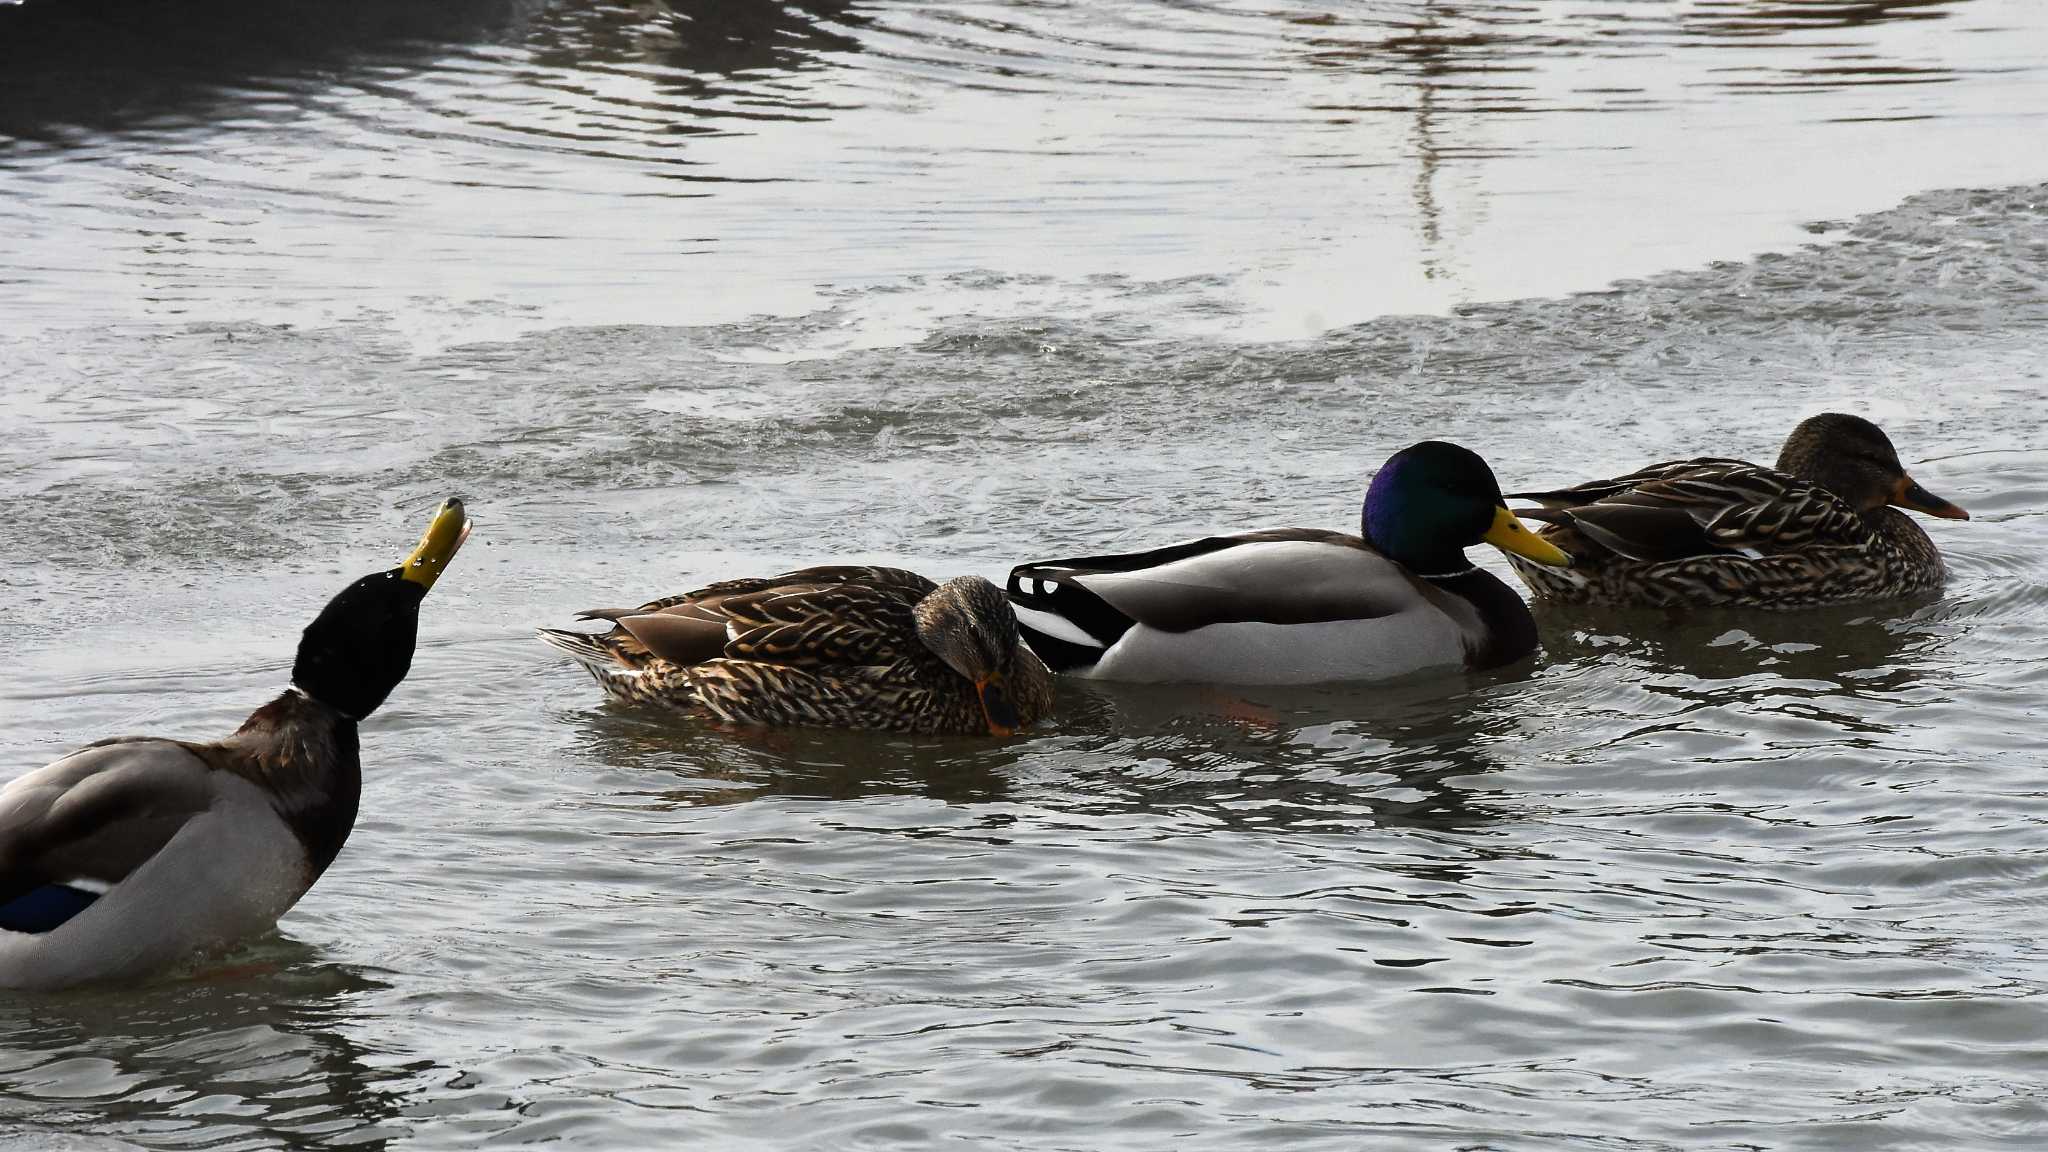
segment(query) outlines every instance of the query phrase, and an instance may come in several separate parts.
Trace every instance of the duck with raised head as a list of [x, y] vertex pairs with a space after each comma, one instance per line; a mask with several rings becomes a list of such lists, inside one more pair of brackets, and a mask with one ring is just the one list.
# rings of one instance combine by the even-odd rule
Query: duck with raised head
[[1425, 441], [1398, 452], [1374, 475], [1363, 505], [1360, 536], [1318, 529], [1282, 528], [1211, 537], [1144, 552], [1031, 562], [1012, 569], [1007, 589], [1029, 644], [1058, 672], [1106, 680], [1264, 684], [1380, 680], [1436, 668], [1486, 669], [1519, 660], [1537, 647], [1535, 625], [1519, 594], [1466, 558], [1464, 549], [1483, 542], [1542, 564], [1569, 564], [1563, 551], [1537, 538], [1507, 510], [1494, 474], [1478, 454], [1449, 442]]
[[729, 580], [627, 609], [587, 609], [579, 618], [612, 621], [605, 634], [540, 628], [539, 637], [577, 660], [614, 699], [667, 705], [714, 721], [742, 725], [827, 727], [925, 734], [1012, 735], [1050, 711], [1052, 680], [1043, 663], [1021, 644], [1015, 618], [998, 587], [979, 577], [959, 577], [940, 584], [902, 568], [825, 565], [768, 577]]
[[459, 499], [441, 506], [417, 548], [398, 567], [361, 578], [337, 594], [302, 633], [289, 688], [254, 712], [232, 735], [212, 743], [136, 735], [100, 741], [17, 778], [0, 790], [0, 986], [37, 989], [143, 976], [264, 933], [303, 896], [340, 851], [352, 829], [360, 794], [358, 727], [406, 676], [413, 656], [419, 605], [470, 531]]
[[1560, 571], [1514, 562], [1515, 571], [1535, 594], [1567, 602], [1664, 607], [1745, 606], [1789, 608], [1884, 599], [1935, 590], [1943, 584], [1946, 569], [1932, 540], [1900, 507], [1947, 519], [1969, 519], [1962, 507], [1929, 492], [1907, 473], [1886, 433], [1865, 418], [1827, 412], [1802, 421], [1788, 437], [1773, 468], [1722, 457], [1662, 462], [1616, 478], [1514, 496], [1543, 504], [1520, 514], [1549, 523], [1540, 534], [1575, 557], [1572, 569]]

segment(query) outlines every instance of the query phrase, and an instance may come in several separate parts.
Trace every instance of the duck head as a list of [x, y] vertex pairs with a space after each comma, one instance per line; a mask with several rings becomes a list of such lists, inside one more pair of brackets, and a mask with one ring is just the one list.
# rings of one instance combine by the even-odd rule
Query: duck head
[[982, 577], [964, 576], [948, 580], [918, 602], [913, 611], [918, 637], [954, 671], [974, 683], [990, 733], [999, 736], [1012, 736], [1021, 724], [1011, 685], [1020, 642], [1018, 623], [1002, 590]]
[[1507, 508], [1494, 474], [1482, 458], [1466, 448], [1443, 441], [1424, 441], [1396, 453], [1373, 477], [1362, 511], [1362, 535], [1378, 550], [1421, 576], [1456, 574], [1470, 568], [1463, 549], [1481, 542], [1543, 564], [1563, 566], [1571, 562], [1565, 553], [1528, 530]]
[[1938, 517], [1967, 520], [1970, 515], [1960, 507], [1927, 491], [1908, 475], [1887, 435], [1870, 421], [1849, 414], [1825, 413], [1803, 420], [1786, 440], [1776, 463], [1776, 469], [1816, 483], [1866, 515], [1888, 504]]
[[336, 595], [302, 634], [291, 682], [308, 695], [358, 721], [375, 711], [408, 673], [415, 645], [419, 604], [469, 534], [470, 525], [461, 500], [450, 498], [438, 510], [420, 542], [398, 567], [360, 578]]

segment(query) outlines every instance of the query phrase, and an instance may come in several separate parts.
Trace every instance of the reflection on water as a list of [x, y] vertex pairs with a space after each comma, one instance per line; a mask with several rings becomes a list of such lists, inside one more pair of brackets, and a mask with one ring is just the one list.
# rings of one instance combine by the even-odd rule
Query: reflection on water
[[1621, 659], [1672, 670], [1694, 683], [1736, 680], [1762, 674], [1790, 684], [1805, 682], [1823, 694], [1895, 694], [1916, 686], [1942, 639], [1912, 612], [1917, 602], [1906, 600], [1878, 606], [1846, 606], [1784, 614], [1710, 611], [1683, 613], [1641, 609], [1603, 608], [1570, 611], [1541, 602], [1533, 607], [1550, 651], [1580, 659]]
[[1191, 816], [1233, 832], [1359, 833], [1373, 828], [1452, 833], [1473, 831], [1501, 815], [1484, 780], [1502, 766], [1489, 747], [1519, 738], [1516, 722], [1480, 683], [1438, 681], [1296, 688], [1094, 685], [1074, 690], [1097, 698], [1099, 710], [1067, 710], [1058, 755], [1077, 774], [1074, 802], [1083, 811], [1146, 811]]
[[1002, 770], [1014, 756], [995, 741], [980, 751], [970, 742], [822, 731], [732, 728], [686, 720], [668, 709], [607, 703], [563, 717], [581, 730], [576, 753], [598, 763], [629, 767], [646, 774], [643, 785], [667, 774], [685, 778], [648, 792], [632, 790], [628, 804], [720, 805], [776, 796], [840, 800], [913, 792], [954, 804], [1001, 800], [1008, 790]]
[[[534, 64], [560, 70], [567, 77], [581, 69], [623, 76], [653, 66], [664, 91], [686, 102], [679, 108], [671, 101], [648, 103], [646, 113], [683, 111], [703, 119], [815, 119], [823, 109], [796, 96], [795, 74], [826, 66], [830, 54], [857, 52], [863, 44], [855, 33], [870, 19], [849, 0], [736, 5], [712, 0], [655, 0], [635, 5], [558, 5], [532, 22], [527, 36]], [[647, 124], [652, 131], [709, 131], [712, 127], [680, 122], [671, 114], [666, 125]]]
[[[377, 90], [435, 71], [434, 88], [414, 96], [429, 123], [459, 109], [431, 107], [446, 99], [479, 113], [469, 127], [508, 133], [490, 138], [503, 147], [527, 133], [597, 157], [622, 156], [619, 141], [657, 144], [661, 136], [738, 130], [748, 120], [815, 119], [825, 108], [804, 98], [792, 75], [820, 66], [824, 54], [858, 51], [860, 42], [847, 32], [864, 22], [845, 0], [737, 5], [695, 0], [639, 4], [537, 4], [519, 0], [472, 0], [428, 5], [380, 0], [351, 5], [200, 0], [171, 10], [155, 5], [124, 6], [118, 21], [96, 6], [40, 3], [0, 14], [0, 140], [93, 147], [93, 131], [190, 129], [218, 116], [240, 121], [331, 101], [330, 88]], [[504, 70], [506, 45], [517, 45], [522, 60], [505, 79], [582, 115], [573, 124], [529, 100], [504, 102], [502, 94], [461, 92]], [[635, 96], [630, 91], [650, 75], [659, 83], [654, 94]], [[636, 148], [632, 159], [660, 159]]]
[[413, 1081], [431, 1066], [370, 1053], [348, 1035], [360, 1001], [388, 986], [344, 968], [322, 963], [311, 949], [272, 939], [235, 957], [231, 967], [199, 977], [168, 979], [139, 988], [82, 990], [0, 1004], [0, 1089], [9, 1101], [0, 1114], [0, 1135], [81, 1130], [119, 1139], [124, 1147], [191, 1148], [340, 1145], [379, 1149], [401, 1130], [391, 1123], [404, 1109]]
[[172, 130], [200, 125], [220, 115], [242, 123], [263, 115], [288, 115], [292, 105], [339, 79], [397, 68], [420, 68], [455, 45], [491, 43], [512, 28], [523, 5], [516, 0], [452, 0], [448, 3], [414, 4], [378, 0], [348, 5], [297, 2], [251, 3], [240, 0], [198, 0], [181, 5], [34, 3], [0, 9], [0, 139], [97, 148], [95, 133], [141, 128]]
[[[2019, 0], [1846, 4], [1458, 3], [1420, 0], [1311, 12], [1220, 0], [1190, 4], [564, 2], [263, 4], [242, 0], [119, 7], [40, 0], [0, 10], [0, 169], [20, 195], [0, 202], [0, 224], [26, 241], [0, 261], [22, 324], [177, 317], [306, 323], [376, 314], [425, 343], [561, 324], [716, 322], [808, 310], [848, 289], [890, 288], [852, 303], [841, 340], [889, 341], [962, 311], [1014, 313], [1044, 299], [1031, 283], [1118, 301], [1116, 278], [1233, 288], [1195, 294], [1182, 325], [1297, 336], [1370, 315], [1596, 287], [1614, 277], [1725, 257], [1792, 238], [1799, 222], [1879, 208], [1928, 184], [1884, 156], [1910, 152], [1948, 183], [2011, 183], [2039, 176], [2005, 146], [2038, 111], [2040, 10]], [[1779, 171], [1702, 195], [1715, 171]], [[1577, 211], [1610, 224], [1591, 233], [1559, 226]], [[998, 270], [966, 294], [952, 275]]]
[[1486, 709], [1484, 698], [1460, 692], [1446, 709], [1442, 682], [1301, 689], [1182, 689], [1131, 685], [1064, 685], [1057, 721], [1027, 741], [1002, 744], [825, 732], [731, 729], [684, 720], [665, 710], [606, 704], [562, 717], [580, 730], [576, 753], [594, 762], [681, 777], [680, 784], [620, 796], [623, 805], [719, 805], [777, 797], [844, 801], [911, 793], [954, 805], [1010, 801], [1021, 786], [1036, 791], [1058, 784], [1060, 806], [1095, 814], [1168, 812], [1234, 831], [1290, 830], [1344, 833], [1380, 827], [1467, 831], [1499, 814], [1469, 792], [1476, 778], [1501, 769], [1486, 747], [1516, 737], [1514, 717]]

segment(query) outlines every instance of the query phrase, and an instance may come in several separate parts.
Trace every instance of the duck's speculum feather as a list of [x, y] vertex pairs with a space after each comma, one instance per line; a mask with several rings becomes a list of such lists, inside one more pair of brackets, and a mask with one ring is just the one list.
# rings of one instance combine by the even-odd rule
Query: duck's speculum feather
[[67, 884], [49, 883], [32, 889], [0, 905], [0, 930], [31, 934], [45, 933], [63, 925], [98, 899], [100, 893]]

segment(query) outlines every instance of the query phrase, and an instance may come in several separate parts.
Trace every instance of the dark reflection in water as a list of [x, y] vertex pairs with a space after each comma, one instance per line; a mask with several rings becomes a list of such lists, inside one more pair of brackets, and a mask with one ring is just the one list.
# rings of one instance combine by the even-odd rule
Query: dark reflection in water
[[222, 116], [259, 115], [304, 94], [370, 69], [422, 66], [454, 45], [488, 43], [512, 32], [529, 4], [518, 0], [373, 0], [344, 4], [288, 0], [194, 0], [174, 5], [114, 0], [41, 0], [0, 10], [0, 145], [9, 137], [52, 143], [84, 143], [81, 133], [146, 128], [174, 128]]
[[532, 23], [527, 39], [535, 64], [569, 70], [629, 63], [663, 68], [658, 80], [662, 88], [694, 101], [737, 95], [754, 95], [762, 105], [750, 111], [730, 108], [711, 111], [712, 115], [782, 119], [771, 110], [773, 91], [757, 73], [789, 73], [822, 66], [822, 54], [859, 51], [862, 42], [851, 32], [867, 22], [849, 0], [732, 3], [727, 0], [650, 0], [637, 4], [560, 5]]
[[[0, 228], [26, 238], [0, 265], [0, 282], [23, 285], [25, 323], [136, 315], [297, 323], [370, 311], [469, 331], [455, 312], [476, 308], [517, 330], [535, 323], [693, 323], [808, 311], [840, 291], [908, 290], [904, 299], [842, 298], [858, 324], [898, 324], [904, 314], [1011, 308], [1012, 275], [1092, 276], [1185, 285], [1197, 327], [1264, 324], [1286, 337], [1373, 315], [1593, 287], [1612, 277], [1752, 249], [1808, 216], [1855, 209], [1873, 179], [1903, 196], [1944, 165], [1964, 184], [2024, 165], [1987, 145], [2030, 114], [2035, 60], [2014, 44], [2038, 30], [2006, 0], [1900, 5], [1533, 4], [1418, 0], [1301, 11], [1242, 0], [944, 4], [687, 0], [319, 4], [208, 0], [178, 5], [36, 0], [0, 9], [0, 162], [22, 194], [0, 203]], [[1799, 161], [1840, 146], [1871, 179], [1832, 166], [1687, 202], [1712, 167]], [[1890, 145], [1922, 156], [1910, 169], [1831, 136], [1829, 124], [1922, 120], [1943, 126]], [[1548, 196], [1578, 212], [1626, 214], [1630, 227], [1567, 243]], [[1708, 113], [1705, 152], [1676, 144]], [[1200, 277], [1264, 286], [1213, 296]], [[997, 294], [950, 290], [964, 272]]]
[[[200, 0], [176, 5], [42, 0], [19, 7], [0, 6], [0, 136], [50, 143], [80, 142], [79, 132], [174, 128], [216, 118], [261, 115], [316, 97], [328, 87], [387, 82], [393, 72], [427, 71], [458, 50], [501, 44], [519, 44], [529, 53], [527, 68], [599, 72], [654, 66], [660, 89], [698, 106], [684, 109], [657, 101], [637, 130], [653, 133], [714, 131], [698, 120], [791, 118], [810, 104], [763, 76], [818, 67], [822, 53], [858, 51], [860, 41], [826, 23], [858, 27], [862, 21], [846, 0], [792, 3], [655, 0], [633, 4], [545, 4], [530, 0], [372, 0], [342, 5], [304, 1]], [[534, 71], [520, 78], [543, 89], [573, 89], [565, 80]], [[518, 118], [513, 100], [492, 115]]]
[[[1009, 787], [1000, 770], [1015, 757], [999, 745], [977, 750], [977, 741], [934, 740], [804, 729], [728, 728], [704, 723], [666, 710], [605, 703], [568, 721], [584, 726], [577, 753], [597, 762], [649, 773], [645, 791], [632, 792], [661, 806], [696, 806], [738, 803], [773, 796], [844, 800], [891, 794], [921, 794], [956, 804], [1003, 799]], [[654, 773], [669, 773], [690, 779], [689, 788], [663, 787]]]
[[[1155, 814], [1200, 822], [1218, 831], [1351, 833], [1378, 827], [1454, 833], [1475, 831], [1502, 816], [1473, 782], [1502, 768], [1487, 746], [1519, 737], [1514, 719], [1454, 678], [1452, 704], [1446, 706], [1444, 680], [1385, 685], [1274, 689], [1180, 687], [1064, 684], [1058, 724], [1032, 738], [1011, 743], [929, 740], [811, 730], [723, 729], [665, 712], [606, 704], [568, 720], [582, 726], [581, 755], [651, 776], [628, 804], [703, 806], [784, 797], [842, 801], [909, 793], [958, 805], [1019, 800], [1083, 814]], [[688, 788], [662, 787], [656, 772], [688, 778]]]
[[387, 985], [350, 969], [321, 962], [314, 950], [274, 936], [242, 952], [232, 965], [192, 978], [170, 978], [137, 988], [87, 988], [41, 998], [0, 1000], [0, 1093], [10, 1101], [0, 1113], [0, 1139], [16, 1125], [46, 1137], [69, 1129], [114, 1136], [144, 1148], [326, 1146], [380, 1149], [405, 1130], [396, 1121], [410, 1094], [409, 1083], [431, 1065], [379, 1057], [350, 1038], [346, 1027], [360, 1000], [389, 990]]
[[1855, 27], [1901, 20], [1938, 20], [1946, 17], [1961, 0], [1785, 0], [1758, 3], [1751, 0], [1706, 0], [1684, 8], [1682, 17], [1689, 30], [1728, 35], [1764, 36], [1786, 31], [1816, 28]]
[[1501, 768], [1488, 745], [1517, 738], [1513, 717], [1489, 705], [1486, 694], [1456, 677], [1374, 685], [1335, 685], [1312, 688], [1197, 688], [1102, 684], [1073, 691], [1097, 696], [1099, 710], [1067, 712], [1061, 753], [1076, 766], [1067, 802], [1085, 811], [1145, 811], [1194, 817], [1220, 830], [1355, 833], [1378, 827], [1453, 833], [1473, 832], [1502, 816], [1477, 781]]
[[[392, 71], [423, 71], [466, 49], [502, 45], [524, 53], [513, 75], [502, 60], [472, 59], [465, 66], [514, 83], [498, 93], [482, 93], [494, 121], [523, 130], [549, 132], [517, 94], [522, 85], [553, 93], [563, 105], [638, 105], [624, 120], [579, 126], [594, 155], [628, 134], [721, 133], [749, 120], [820, 119], [837, 105], [792, 80], [840, 55], [868, 51], [926, 74], [986, 72], [1006, 79], [1037, 73], [1075, 84], [1173, 83], [1200, 86], [1249, 82], [1270, 70], [1260, 59], [1268, 39], [1290, 44], [1313, 66], [1385, 75], [1413, 91], [1400, 103], [1319, 104], [1325, 112], [1522, 113], [1547, 110], [1517, 75], [1581, 54], [1644, 54], [1687, 45], [1760, 44], [1823, 29], [1941, 18], [1966, 0], [1876, 0], [1870, 3], [1698, 4], [1644, 12], [1634, 5], [1606, 5], [1565, 14], [1523, 4], [1426, 2], [1356, 13], [1305, 16], [1216, 5], [1130, 7], [1084, 38], [1059, 25], [1059, 6], [1020, 6], [1004, 21], [970, 10], [812, 0], [797, 3], [649, 0], [639, 3], [541, 3], [536, 0], [368, 0], [355, 4], [206, 0], [170, 5], [93, 0], [38, 0], [0, 8], [0, 138], [76, 144], [82, 131], [173, 128], [214, 119], [273, 114], [333, 86], [388, 82]], [[1953, 79], [1949, 69], [1862, 53], [1829, 55], [1820, 65], [1775, 63], [1732, 69], [1727, 89], [1793, 90]], [[657, 99], [601, 92], [573, 79], [579, 71], [651, 80]], [[1641, 88], [1583, 89], [1588, 111], [1644, 107]], [[1157, 58], [1179, 33], [1201, 47]]]
[[[1890, 21], [1941, 19], [1965, 0], [1877, 0], [1867, 3], [1814, 2], [1761, 5], [1743, 1], [1653, 7], [1618, 3], [1560, 13], [1541, 6], [1424, 0], [1406, 13], [1301, 21], [1319, 30], [1304, 39], [1309, 63], [1323, 67], [1388, 73], [1405, 78], [1421, 98], [1448, 79], [1459, 82], [1449, 85], [1462, 111], [1534, 111], [1516, 74], [1535, 71], [1543, 60], [1587, 54], [1645, 55], [1674, 47], [1779, 46], [1788, 38], [1819, 30], [1858, 28]], [[1832, 77], [1832, 83], [1883, 82], [1901, 73], [1926, 74], [1942, 70], [1888, 66], [1878, 55], [1842, 57], [1843, 66], [1802, 71]], [[1639, 94], [1641, 89], [1587, 88], [1596, 105], [1618, 110], [1637, 102], [1603, 98]], [[1817, 44], [1801, 39], [1803, 46], [1839, 49], [1844, 44]]]
[[1802, 681], [1816, 694], [1885, 695], [1914, 688], [1938, 660], [1939, 637], [1914, 622], [1914, 601], [1894, 601], [1876, 605], [1840, 606], [1789, 613], [1708, 610], [1682, 614], [1640, 609], [1560, 607], [1539, 602], [1532, 608], [1543, 631], [1545, 650], [1553, 659], [1577, 661], [1625, 659], [1706, 685], [1765, 674], [1787, 681], [1791, 691]]

